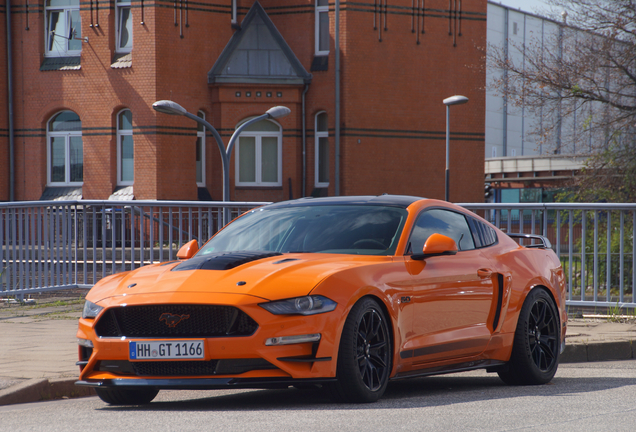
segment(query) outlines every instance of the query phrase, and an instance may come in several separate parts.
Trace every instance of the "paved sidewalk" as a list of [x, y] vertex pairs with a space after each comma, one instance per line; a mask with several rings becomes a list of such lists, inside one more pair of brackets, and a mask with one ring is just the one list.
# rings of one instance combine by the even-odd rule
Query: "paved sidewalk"
[[[78, 357], [76, 334], [77, 323], [84, 302], [70, 299], [51, 306], [37, 307], [0, 305], [0, 405], [93, 394], [92, 389], [74, 386], [80, 369], [75, 365]], [[561, 358], [561, 363], [631, 359], [636, 357], [636, 320], [621, 323], [593, 318], [577, 318], [569, 320], [565, 351]]]

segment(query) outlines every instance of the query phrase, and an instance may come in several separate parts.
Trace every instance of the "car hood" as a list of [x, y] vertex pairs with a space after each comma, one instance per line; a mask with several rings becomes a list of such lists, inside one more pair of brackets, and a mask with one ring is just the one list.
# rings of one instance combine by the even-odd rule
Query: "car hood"
[[163, 263], [145, 266], [132, 271], [114, 275], [99, 281], [87, 296], [87, 299], [95, 303], [113, 296], [161, 293], [221, 293], [249, 295], [270, 301], [309, 294], [320, 282], [330, 275], [348, 268], [380, 262], [390, 261], [392, 257], [363, 256], [313, 253], [315, 254], [287, 254], [271, 256], [240, 264], [235, 267], [223, 270], [203, 268], [196, 263], [197, 256], [187, 261]]

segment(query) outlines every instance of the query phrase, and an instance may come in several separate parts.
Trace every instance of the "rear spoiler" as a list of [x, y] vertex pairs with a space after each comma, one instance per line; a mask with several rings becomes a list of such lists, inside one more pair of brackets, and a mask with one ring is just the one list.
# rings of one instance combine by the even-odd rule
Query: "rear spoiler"
[[[522, 239], [524, 238], [533, 240], [537, 240], [541, 242], [540, 244], [532, 242], [532, 244], [523, 246], [529, 248], [534, 248], [551, 249], [552, 247], [551, 243], [548, 238], [540, 235], [535, 234], [515, 233], [507, 233], [508, 236], [514, 239]], [[521, 241], [518, 242], [521, 244]]]

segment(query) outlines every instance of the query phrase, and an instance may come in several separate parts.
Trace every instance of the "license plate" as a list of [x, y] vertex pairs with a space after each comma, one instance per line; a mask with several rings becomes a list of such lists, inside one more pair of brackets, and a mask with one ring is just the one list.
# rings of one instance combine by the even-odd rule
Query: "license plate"
[[195, 340], [181, 341], [178, 340], [174, 341], [150, 341], [146, 342], [138, 341], [129, 341], [129, 360], [158, 360], [181, 359], [204, 359], [205, 354], [204, 349], [204, 340]]

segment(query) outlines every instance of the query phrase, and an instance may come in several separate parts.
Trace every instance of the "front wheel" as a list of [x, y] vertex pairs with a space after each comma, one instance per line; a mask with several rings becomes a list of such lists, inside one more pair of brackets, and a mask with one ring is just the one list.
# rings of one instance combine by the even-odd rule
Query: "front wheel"
[[330, 384], [328, 389], [335, 400], [356, 403], [362, 403], [375, 402], [382, 396], [386, 389], [391, 368], [391, 361], [392, 345], [388, 322], [382, 309], [374, 299], [364, 298], [354, 305], [345, 323], [342, 333], [338, 355], [337, 372], [337, 382]]
[[99, 398], [103, 401], [111, 405], [142, 405], [150, 403], [155, 398], [159, 391], [155, 389], [116, 389], [96, 388], [95, 390]]
[[557, 310], [552, 299], [543, 288], [535, 288], [528, 295], [521, 310], [515, 334], [512, 354], [506, 370], [500, 371], [499, 376], [506, 384], [521, 385], [536, 385], [548, 383], [554, 376], [557, 370], [560, 345], [560, 322]]

